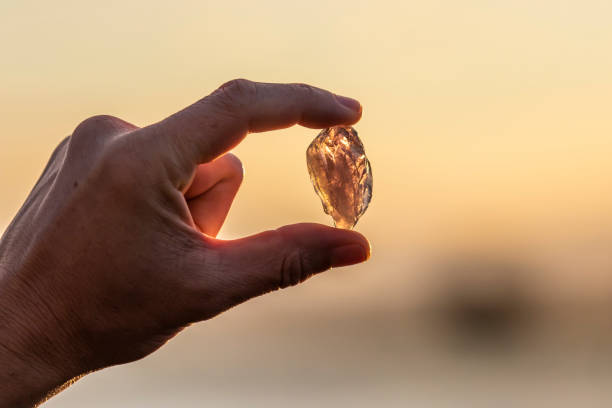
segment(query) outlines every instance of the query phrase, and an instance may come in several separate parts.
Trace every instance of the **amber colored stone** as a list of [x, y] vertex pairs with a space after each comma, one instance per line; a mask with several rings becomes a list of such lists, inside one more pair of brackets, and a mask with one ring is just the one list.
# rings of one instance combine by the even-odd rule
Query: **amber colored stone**
[[365, 154], [364, 147], [355, 129], [351, 127], [338, 126], [322, 130], [309, 146], [306, 153], [308, 170], [314, 188], [321, 200], [325, 213], [331, 215], [337, 228], [352, 229], [368, 207], [372, 196], [372, 173], [370, 164]]

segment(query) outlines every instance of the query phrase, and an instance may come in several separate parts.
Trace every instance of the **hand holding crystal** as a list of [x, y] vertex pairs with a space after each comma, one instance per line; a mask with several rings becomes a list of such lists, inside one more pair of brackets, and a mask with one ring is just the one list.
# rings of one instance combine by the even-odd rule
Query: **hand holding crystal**
[[295, 224], [233, 241], [215, 239], [243, 177], [240, 160], [227, 152], [249, 134], [299, 125], [314, 128], [353, 124], [362, 116], [359, 102], [302, 84], [265, 84], [235, 79], [198, 102], [156, 124], [141, 128], [111, 116], [95, 116], [84, 121], [59, 145], [25, 203], [0, 241], [0, 407], [32, 406], [59, 387], [88, 372], [111, 365], [133, 361], [151, 353], [190, 323], [208, 319], [254, 296], [296, 284], [331, 267], [363, 262], [369, 256], [369, 243], [360, 233], [313, 224]]

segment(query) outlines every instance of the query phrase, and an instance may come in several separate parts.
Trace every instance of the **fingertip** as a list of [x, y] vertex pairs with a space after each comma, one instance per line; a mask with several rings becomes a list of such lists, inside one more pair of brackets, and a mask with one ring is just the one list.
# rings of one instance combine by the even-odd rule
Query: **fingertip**
[[364, 261], [366, 261], [370, 259], [371, 255], [371, 245], [369, 241], [364, 237], [366, 246], [365, 244], [366, 257]]
[[334, 95], [336, 100], [348, 114], [350, 119], [347, 120], [345, 124], [349, 125], [353, 124], [357, 122], [361, 119], [363, 112], [363, 108], [360, 102], [355, 99], [339, 95]]
[[339, 95], [335, 95], [337, 101], [346, 108], [347, 108], [353, 112], [353, 113], [357, 113], [361, 112], [362, 108], [360, 102], [355, 99], [352, 98]]
[[371, 247], [369, 242], [364, 235], [356, 231], [337, 228], [329, 228], [333, 231], [329, 233], [337, 236], [328, 245], [331, 267], [337, 267], [346, 266], [361, 263], [367, 261], [371, 255]]
[[370, 258], [371, 254], [371, 246], [369, 240], [362, 234], [356, 231], [349, 231], [352, 232], [355, 240], [355, 244], [360, 246], [363, 250], [364, 254], [364, 259], [360, 262], [366, 261]]
[[330, 262], [332, 267], [338, 267], [351, 265], [356, 264], [363, 262], [367, 260], [369, 255], [364, 247], [360, 245], [356, 244], [351, 244], [333, 248], [330, 252]]

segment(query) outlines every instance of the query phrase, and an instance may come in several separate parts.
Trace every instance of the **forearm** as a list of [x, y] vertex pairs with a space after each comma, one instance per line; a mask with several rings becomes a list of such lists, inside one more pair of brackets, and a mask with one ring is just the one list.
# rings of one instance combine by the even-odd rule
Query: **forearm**
[[[64, 381], [60, 379], [55, 375], [48, 375], [47, 370], [42, 370], [33, 365], [27, 364], [27, 352], [18, 351], [7, 348], [4, 344], [0, 344], [0, 408], [17, 408], [34, 407], [56, 393], [69, 384], [69, 381]], [[0, 335], [4, 336], [5, 332]]]
[[[32, 292], [25, 292], [15, 280], [5, 274], [0, 283], [0, 408], [32, 407], [43, 401], [72, 382], [75, 373], [74, 364], [62, 356], [61, 350], [66, 339], [59, 335], [58, 325], [37, 306]], [[22, 296], [14, 296], [18, 292]]]

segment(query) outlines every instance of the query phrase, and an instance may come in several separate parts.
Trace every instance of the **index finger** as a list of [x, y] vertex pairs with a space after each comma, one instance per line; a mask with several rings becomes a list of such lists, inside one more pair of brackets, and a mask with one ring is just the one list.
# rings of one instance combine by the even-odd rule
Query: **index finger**
[[223, 85], [210, 95], [158, 123], [142, 129], [148, 137], [159, 139], [161, 148], [169, 152], [178, 153], [182, 165], [194, 166], [198, 164], [208, 162], [225, 153], [235, 146], [250, 132], [260, 132], [288, 127], [297, 124], [311, 128], [322, 128], [342, 124], [351, 125], [361, 118], [362, 108], [358, 101], [350, 98], [339, 96], [325, 90], [303, 84], [286, 84], [260, 83], [241, 79], [231, 81]]

